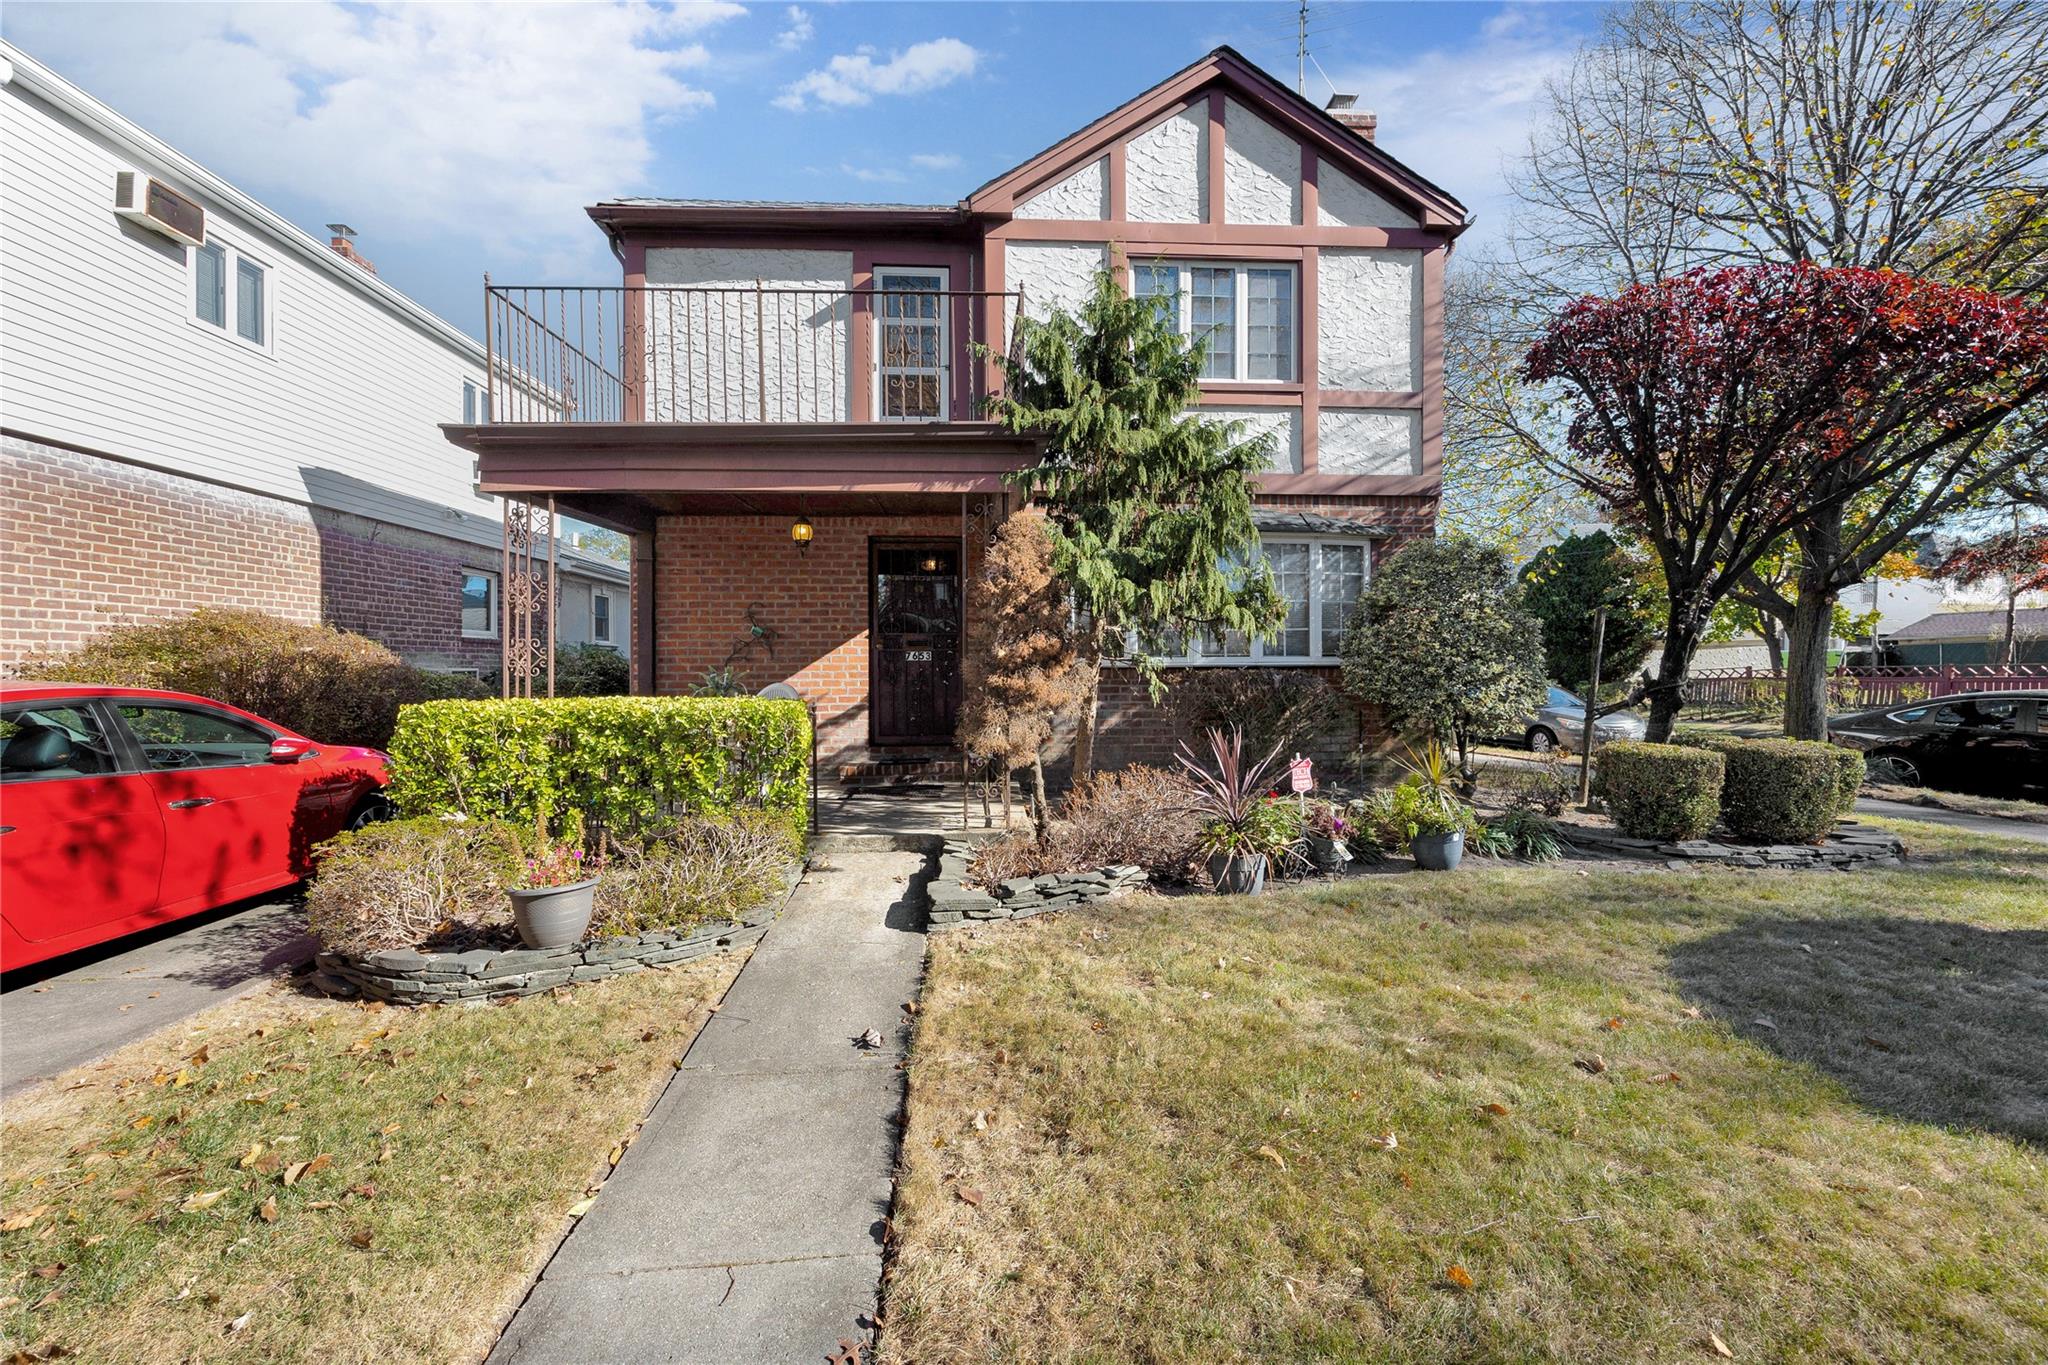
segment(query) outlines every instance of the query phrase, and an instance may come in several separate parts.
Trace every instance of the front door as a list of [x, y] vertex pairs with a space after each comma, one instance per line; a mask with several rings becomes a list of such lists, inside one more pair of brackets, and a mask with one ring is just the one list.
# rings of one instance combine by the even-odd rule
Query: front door
[[958, 657], [962, 622], [958, 542], [871, 542], [870, 567], [871, 593], [870, 636], [871, 740], [877, 744], [952, 742], [958, 703]]

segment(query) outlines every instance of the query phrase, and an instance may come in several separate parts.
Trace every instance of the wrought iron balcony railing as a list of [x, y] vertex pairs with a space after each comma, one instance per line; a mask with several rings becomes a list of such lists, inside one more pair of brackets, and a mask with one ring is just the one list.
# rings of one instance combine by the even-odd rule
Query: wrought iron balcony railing
[[486, 334], [489, 357], [489, 419], [500, 422], [817, 423], [978, 420], [999, 384], [1000, 369], [977, 348], [1007, 349], [1023, 299], [1018, 292], [770, 286], [502, 286], [486, 284]]

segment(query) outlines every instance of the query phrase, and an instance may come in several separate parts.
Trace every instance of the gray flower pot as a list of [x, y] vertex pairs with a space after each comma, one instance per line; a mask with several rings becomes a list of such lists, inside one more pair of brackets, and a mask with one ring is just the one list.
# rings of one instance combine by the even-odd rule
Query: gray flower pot
[[1462, 860], [1465, 838], [1463, 831], [1454, 831], [1447, 834], [1418, 836], [1411, 840], [1410, 848], [1419, 869], [1434, 871], [1454, 871]]
[[1237, 895], [1257, 895], [1263, 893], [1267, 868], [1267, 860], [1264, 854], [1230, 854], [1219, 852], [1210, 855], [1206, 866], [1218, 894]]
[[592, 916], [596, 877], [579, 882], [556, 887], [509, 890], [516, 927], [523, 943], [533, 949], [565, 947], [582, 941]]
[[1317, 871], [1324, 873], [1339, 873], [1352, 858], [1345, 840], [1311, 835], [1307, 839], [1310, 861]]

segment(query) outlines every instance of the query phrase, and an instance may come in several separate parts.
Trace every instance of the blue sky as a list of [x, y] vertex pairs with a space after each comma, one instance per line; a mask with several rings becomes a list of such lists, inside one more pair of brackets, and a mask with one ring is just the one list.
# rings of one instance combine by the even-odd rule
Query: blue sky
[[[12, 0], [0, 12], [0, 34], [317, 235], [332, 220], [352, 223], [383, 277], [463, 328], [477, 329], [482, 272], [504, 282], [613, 282], [617, 268], [582, 206], [620, 194], [950, 202], [1223, 42], [1292, 83], [1296, 8], [1293, 4], [1183, 3], [372, 5], [59, 4]], [[1481, 220], [1466, 242], [1482, 245], [1504, 218], [1499, 163], [1524, 143], [1541, 86], [1597, 23], [1596, 7], [1570, 4], [1311, 4], [1309, 94], [1320, 102], [1334, 83], [1380, 114], [1382, 144], [1463, 199]]]

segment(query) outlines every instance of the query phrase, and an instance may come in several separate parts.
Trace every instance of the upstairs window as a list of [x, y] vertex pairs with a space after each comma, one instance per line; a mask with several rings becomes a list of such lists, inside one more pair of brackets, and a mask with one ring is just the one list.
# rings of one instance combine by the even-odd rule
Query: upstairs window
[[196, 319], [216, 327], [226, 327], [227, 271], [226, 250], [215, 242], [194, 249], [193, 271]]
[[267, 272], [261, 266], [243, 258], [237, 260], [236, 277], [236, 332], [239, 337], [258, 346], [265, 345], [267, 329], [265, 298]]
[[1292, 382], [1297, 378], [1298, 329], [1296, 269], [1293, 265], [1224, 264], [1175, 262], [1153, 262], [1133, 265], [1133, 293], [1138, 297], [1155, 299], [1160, 312], [1180, 335], [1203, 339], [1207, 344], [1202, 379], [1240, 382]]
[[211, 241], [192, 249], [188, 257], [193, 301], [192, 319], [196, 324], [215, 329], [255, 348], [269, 351], [272, 326], [268, 265], [220, 241]]

